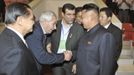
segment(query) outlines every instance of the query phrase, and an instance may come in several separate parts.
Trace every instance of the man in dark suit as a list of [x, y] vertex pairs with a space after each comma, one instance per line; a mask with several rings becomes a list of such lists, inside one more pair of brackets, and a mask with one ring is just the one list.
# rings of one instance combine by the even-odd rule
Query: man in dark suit
[[83, 6], [82, 15], [82, 22], [85, 29], [87, 29], [87, 32], [80, 40], [77, 53], [77, 62], [76, 60], [77, 66], [77, 75], [114, 75], [114, 69], [115, 65], [117, 62], [114, 57], [115, 57], [115, 53], [116, 49], [115, 42], [113, 35], [107, 31], [104, 27], [99, 24], [99, 7], [92, 3], [88, 3], [90, 4], [86, 4]]
[[75, 16], [75, 6], [69, 3], [67, 3], [63, 5], [62, 12], [62, 20], [59, 20], [57, 23], [57, 28], [55, 32], [53, 32], [51, 40], [52, 40], [52, 52], [60, 54], [58, 53], [62, 53], [67, 50], [71, 50], [73, 54], [71, 61], [67, 62], [64, 62], [60, 64], [54, 64], [53, 67], [53, 75], [73, 75], [73, 71], [75, 73], [76, 68], [74, 67], [76, 67], [75, 63], [76, 53], [78, 45], [79, 40], [82, 35], [83, 35], [84, 31], [83, 27], [77, 23], [74, 22]]
[[[117, 26], [113, 25], [111, 21], [112, 17], [112, 12], [110, 8], [104, 7], [105, 8], [101, 8], [100, 11], [100, 16], [99, 20], [101, 25], [105, 27], [103, 28], [105, 28], [111, 33], [112, 33], [115, 39], [116, 43], [116, 58], [114, 59], [118, 60], [119, 57], [122, 49], [122, 32]], [[116, 71], [118, 67], [118, 66], [117, 64], [115, 70]]]
[[34, 23], [34, 19], [33, 14], [31, 9], [28, 5], [21, 3], [14, 3], [10, 5], [7, 8], [5, 19], [6, 28], [4, 30], [0, 35], [0, 75], [39, 75], [38, 69], [37, 68], [35, 59], [33, 55], [29, 49], [28, 50], [27, 45], [24, 39], [24, 36], [28, 33], [32, 31], [32, 28]]
[[46, 45], [47, 41], [46, 43], [47, 34], [50, 34], [55, 28], [57, 20], [57, 18], [54, 12], [50, 11], [45, 11], [44, 13], [43, 11], [39, 18], [39, 21], [35, 23], [34, 29], [32, 33], [31, 33], [26, 36], [26, 40], [29, 48], [30, 48], [37, 60], [39, 70], [41, 70], [41, 64], [51, 64], [58, 63], [62, 63], [64, 60], [69, 61], [71, 58], [72, 53], [70, 51], [66, 51], [66, 52], [60, 54], [52, 53], [51, 54], [46, 51], [47, 47], [43, 45]]

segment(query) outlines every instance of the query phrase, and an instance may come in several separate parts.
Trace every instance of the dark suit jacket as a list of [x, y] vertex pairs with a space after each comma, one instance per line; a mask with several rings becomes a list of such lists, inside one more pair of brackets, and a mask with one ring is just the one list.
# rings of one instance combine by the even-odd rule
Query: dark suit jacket
[[[66, 45], [66, 50], [72, 50], [73, 54], [73, 59], [72, 60], [74, 61], [76, 57], [76, 53], [78, 46], [78, 44], [79, 40], [84, 33], [84, 28], [83, 30], [82, 26], [77, 23], [73, 23], [72, 28], [71, 26], [70, 31], [67, 38]], [[61, 29], [62, 27], [61, 20], [57, 22], [57, 28], [55, 32], [54, 31], [51, 38], [52, 42], [52, 51], [56, 53], [57, 53], [59, 47], [61, 34]]]
[[117, 27], [111, 23], [107, 30], [112, 33], [114, 37], [116, 42], [117, 51], [116, 55], [117, 53], [116, 57], [117, 61], [119, 57], [122, 49], [122, 31]]
[[31, 52], [26, 46], [18, 35], [14, 32], [9, 29], [6, 28], [1, 34], [0, 37], [0, 75], [39, 75], [39, 74], [36, 64], [35, 60]]
[[[122, 31], [117, 27], [111, 23], [107, 30], [111, 33], [112, 33], [115, 39], [116, 45], [116, 54], [115, 59], [118, 60], [121, 53], [122, 47]], [[116, 72], [118, 68], [118, 64], [116, 64], [115, 68], [115, 72]]]
[[32, 51], [38, 62], [38, 63], [43, 64], [47, 64], [60, 63], [64, 61], [64, 54], [59, 54], [51, 53], [51, 54], [47, 52], [43, 46], [44, 42], [43, 44], [43, 38], [44, 34], [42, 29], [39, 23], [37, 22], [35, 25], [34, 29], [32, 33], [26, 36], [26, 40], [29, 47]]
[[77, 75], [114, 75], [114, 68], [117, 62], [114, 57], [115, 57], [115, 50], [116, 52], [115, 47], [116, 47], [115, 45], [115, 41], [113, 35], [106, 30], [105, 28], [98, 24], [89, 31], [83, 36], [79, 43], [77, 55]]

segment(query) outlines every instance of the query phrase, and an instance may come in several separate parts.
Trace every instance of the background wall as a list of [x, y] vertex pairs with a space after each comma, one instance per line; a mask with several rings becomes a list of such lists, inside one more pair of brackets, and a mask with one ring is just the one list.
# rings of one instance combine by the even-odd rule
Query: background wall
[[[82, 6], [87, 3], [93, 3], [97, 4], [100, 8], [105, 7], [106, 7], [106, 6], [103, 1], [104, 0], [35, 0], [31, 3], [29, 4], [33, 7], [33, 11], [35, 15], [37, 18], [37, 20], [39, 16], [42, 11], [51, 10], [55, 12], [57, 16], [59, 16], [58, 12], [59, 14], [59, 8], [61, 7], [66, 3], [71, 3], [75, 5], [77, 7], [78, 6]], [[121, 29], [122, 28], [122, 24], [119, 20], [115, 15], [113, 15], [112, 22]]]
[[58, 13], [58, 9], [64, 5], [66, 3], [71, 3], [75, 5], [76, 6], [82, 6], [86, 3], [88, 3], [93, 2], [94, 4], [94, 0], [41, 0], [40, 4], [35, 8], [34, 8], [33, 12], [34, 11], [36, 17], [38, 17], [42, 11], [49, 10], [51, 10], [55, 12], [57, 16], [59, 16]]

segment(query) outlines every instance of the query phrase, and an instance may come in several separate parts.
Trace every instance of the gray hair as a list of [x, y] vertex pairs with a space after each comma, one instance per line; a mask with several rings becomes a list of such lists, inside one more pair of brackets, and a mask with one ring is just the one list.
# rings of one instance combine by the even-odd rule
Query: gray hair
[[24, 16], [28, 17], [30, 14], [31, 13], [27, 10], [32, 8], [26, 4], [22, 3], [14, 2], [16, 3], [11, 4], [8, 6], [7, 7], [6, 13], [5, 16], [5, 24], [8, 25], [6, 24], [11, 24], [15, 23], [18, 17], [20, 16]]
[[48, 21], [52, 20], [52, 17], [55, 16], [56, 18], [56, 14], [52, 11], [46, 11], [42, 12], [39, 18], [40, 23], [42, 21], [46, 21], [44, 20]]

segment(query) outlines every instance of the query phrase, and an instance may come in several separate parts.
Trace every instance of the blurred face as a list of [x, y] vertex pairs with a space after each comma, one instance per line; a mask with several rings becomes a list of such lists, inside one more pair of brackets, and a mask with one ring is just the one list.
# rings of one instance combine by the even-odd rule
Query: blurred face
[[93, 16], [94, 14], [93, 13], [95, 12], [91, 11], [86, 12], [84, 9], [82, 12], [82, 22], [85, 29], [90, 29], [92, 26]]
[[67, 24], [72, 24], [74, 22], [75, 16], [75, 10], [70, 10], [66, 9], [65, 12], [66, 13], [62, 13], [63, 21]]
[[76, 15], [76, 22], [80, 24], [82, 24], [82, 12], [78, 12]]
[[31, 9], [28, 9], [30, 13], [30, 15], [25, 17], [24, 18], [23, 16], [21, 21], [23, 22], [21, 22], [26, 32], [27, 33], [32, 32], [34, 23], [35, 22], [35, 18], [34, 17]]
[[51, 33], [55, 28], [56, 30], [56, 25], [57, 19], [54, 15], [52, 18], [53, 19], [49, 21], [45, 21], [42, 23], [44, 30], [45, 28], [45, 32], [48, 34]]
[[110, 22], [111, 18], [112, 17], [107, 17], [106, 13], [102, 11], [103, 12], [100, 12], [99, 20], [100, 24], [104, 26], [108, 24]]

